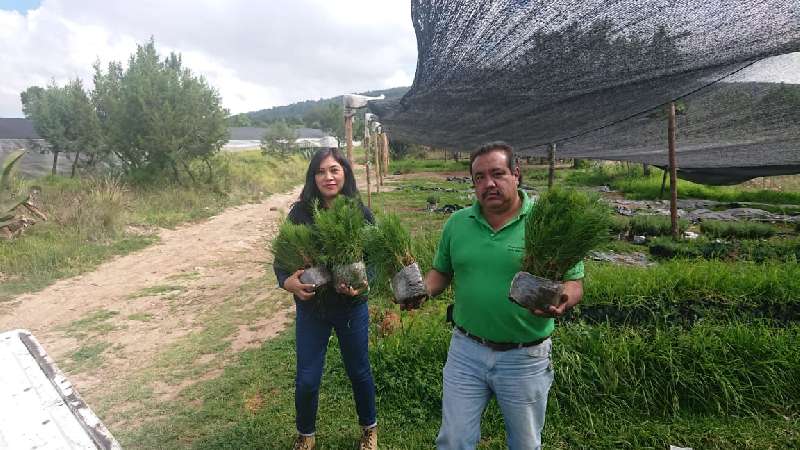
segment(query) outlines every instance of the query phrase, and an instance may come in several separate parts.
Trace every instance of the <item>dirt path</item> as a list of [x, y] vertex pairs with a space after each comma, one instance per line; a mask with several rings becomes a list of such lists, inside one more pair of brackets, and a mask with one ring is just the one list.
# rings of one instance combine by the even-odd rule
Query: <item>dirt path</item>
[[[23, 328], [31, 330], [86, 398], [101, 400], [100, 391], [108, 392], [113, 380], [130, 377], [138, 371], [151, 366], [167, 350], [179, 344], [182, 354], [197, 352], [197, 358], [188, 360], [189, 365], [210, 360], [203, 348], [194, 348], [187, 339], [214, 326], [223, 331], [217, 335], [235, 351], [257, 345], [284, 329], [291, 318], [291, 301], [275, 285], [274, 278], [265, 266], [271, 258], [265, 246], [275, 231], [279, 220], [299, 193], [299, 187], [288, 193], [272, 195], [262, 203], [233, 207], [206, 221], [159, 232], [160, 243], [106, 263], [93, 272], [58, 282], [40, 292], [19, 296], [0, 313], [0, 330]], [[184, 387], [187, 382], [179, 382], [174, 386], [159, 386], [156, 395], [168, 395]], [[185, 359], [174, 364], [187, 364]]]

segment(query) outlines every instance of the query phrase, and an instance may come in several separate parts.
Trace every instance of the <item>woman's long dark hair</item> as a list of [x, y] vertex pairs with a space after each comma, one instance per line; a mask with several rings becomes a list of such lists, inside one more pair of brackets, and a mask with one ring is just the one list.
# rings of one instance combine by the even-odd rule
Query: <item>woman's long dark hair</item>
[[322, 161], [329, 156], [333, 157], [342, 167], [345, 175], [343, 187], [339, 194], [358, 199], [359, 195], [353, 171], [349, 161], [343, 156], [338, 148], [325, 148], [317, 151], [311, 159], [307, 170], [305, 184], [298, 200], [310, 209], [315, 200], [322, 204], [323, 199], [315, 180], [315, 176], [319, 169]]

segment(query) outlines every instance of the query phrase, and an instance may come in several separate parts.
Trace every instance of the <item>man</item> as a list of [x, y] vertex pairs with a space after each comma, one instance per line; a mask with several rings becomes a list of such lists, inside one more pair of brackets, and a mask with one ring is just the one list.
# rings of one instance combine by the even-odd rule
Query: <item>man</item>
[[520, 190], [521, 175], [510, 145], [500, 142], [485, 145], [470, 156], [470, 170], [477, 200], [472, 207], [455, 212], [445, 224], [431, 271], [426, 276], [429, 297], [438, 296], [453, 280], [455, 292], [453, 316], [454, 328], [443, 376], [443, 420], [436, 444], [439, 450], [475, 449], [480, 438], [480, 418], [490, 398], [494, 394], [504, 417], [508, 448], [512, 450], [540, 449], [548, 392], [554, 376], [550, 361], [551, 341], [549, 337], [554, 327], [554, 319], [576, 305], [582, 297], [583, 264], [579, 263], [565, 275], [564, 293], [558, 306], [530, 311], [510, 301], [508, 291], [514, 274], [520, 270], [524, 246], [524, 226], [526, 217], [535, 206], [524, 191]]

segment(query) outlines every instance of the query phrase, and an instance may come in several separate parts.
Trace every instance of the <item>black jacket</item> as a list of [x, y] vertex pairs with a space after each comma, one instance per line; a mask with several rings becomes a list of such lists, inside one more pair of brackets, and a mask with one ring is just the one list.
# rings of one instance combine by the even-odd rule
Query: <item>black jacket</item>
[[[332, 286], [328, 286], [307, 302], [299, 299], [295, 296], [295, 301], [311, 305], [318, 309], [323, 307], [342, 308], [347, 308], [367, 301], [367, 292], [356, 297], [350, 297], [339, 293], [334, 290]], [[313, 225], [314, 222], [313, 213], [310, 207], [303, 202], [296, 202], [292, 207], [287, 217], [288, 220], [295, 224]], [[285, 281], [292, 274], [274, 267], [274, 271], [279, 285], [282, 289]], [[372, 213], [366, 206], [359, 202], [361, 207], [366, 221], [370, 224], [374, 224], [375, 221]], [[368, 278], [371, 283], [374, 271], [367, 265]]]

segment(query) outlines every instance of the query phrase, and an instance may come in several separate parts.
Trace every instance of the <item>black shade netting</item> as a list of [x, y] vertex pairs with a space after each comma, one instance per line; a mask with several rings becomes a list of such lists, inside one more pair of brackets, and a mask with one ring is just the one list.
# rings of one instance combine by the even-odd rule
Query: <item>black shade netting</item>
[[720, 185], [758, 176], [800, 172], [800, 83], [800, 59], [800, 39], [800, 0], [733, 1], [638, 1], [412, 0], [412, 16], [418, 39], [418, 61], [414, 84], [402, 99], [371, 102], [370, 107], [379, 114], [381, 122], [393, 139], [453, 149], [471, 150], [496, 139], [509, 142], [524, 154], [545, 156], [550, 143], [556, 144], [558, 158], [585, 158], [634, 161], [667, 166], [667, 115], [663, 105], [676, 99], [678, 114], [678, 165], [682, 177]]

